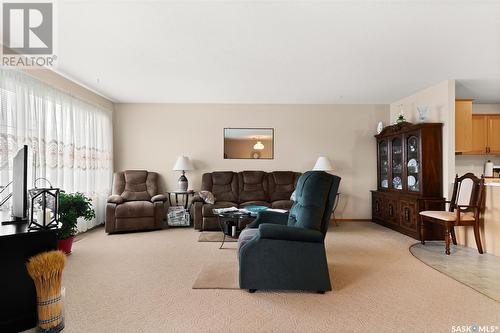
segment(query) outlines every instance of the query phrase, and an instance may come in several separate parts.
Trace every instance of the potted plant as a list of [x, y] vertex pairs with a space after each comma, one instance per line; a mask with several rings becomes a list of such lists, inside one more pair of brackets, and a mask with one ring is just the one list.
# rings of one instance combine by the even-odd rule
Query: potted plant
[[75, 236], [77, 232], [77, 218], [83, 218], [88, 221], [95, 218], [95, 212], [92, 206], [91, 199], [80, 193], [69, 194], [61, 193], [59, 197], [59, 205], [58, 209], [59, 215], [59, 221], [61, 225], [59, 232], [58, 248], [67, 254], [71, 253], [72, 245]]

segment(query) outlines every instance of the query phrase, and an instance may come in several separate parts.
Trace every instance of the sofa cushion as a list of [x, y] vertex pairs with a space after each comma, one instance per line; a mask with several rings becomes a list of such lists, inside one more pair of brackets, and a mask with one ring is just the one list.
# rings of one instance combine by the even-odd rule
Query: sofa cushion
[[293, 204], [293, 201], [289, 200], [280, 200], [272, 202], [271, 207], [275, 209], [283, 209], [290, 210]]
[[263, 201], [247, 201], [239, 204], [239, 208], [243, 208], [247, 206], [262, 206], [271, 207], [271, 205], [269, 202]]
[[231, 202], [222, 201], [218, 201], [214, 204], [204, 204], [202, 208], [202, 216], [205, 217], [211, 217], [215, 216], [213, 213], [213, 209], [216, 208], [221, 208], [238, 207], [237, 203]]
[[269, 202], [268, 187], [268, 183], [266, 173], [262, 171], [244, 171], [238, 173], [238, 182], [239, 190], [238, 194], [240, 203], [251, 201], [262, 201]]
[[121, 195], [125, 201], [129, 201], [150, 200], [152, 196], [148, 193], [147, 184], [148, 172], [143, 170], [129, 170], [124, 172], [125, 186], [124, 191]]
[[270, 201], [289, 200], [293, 192], [300, 173], [289, 171], [276, 171], [268, 173], [269, 193]]
[[216, 201], [221, 201], [238, 202], [238, 178], [236, 173], [229, 171], [225, 171], [221, 172], [217, 172], [207, 173], [203, 174], [202, 178], [202, 182], [201, 191], [209, 191], [213, 193], [215, 197]]
[[130, 201], [116, 206], [116, 218], [123, 217], [154, 217], [154, 206], [152, 202], [148, 201]]
[[291, 226], [321, 231], [325, 234], [329, 224], [332, 207], [334, 199], [337, 193], [340, 181], [340, 177], [329, 174], [323, 171], [308, 171], [302, 175], [298, 181], [296, 191], [296, 200], [290, 210], [288, 225]]

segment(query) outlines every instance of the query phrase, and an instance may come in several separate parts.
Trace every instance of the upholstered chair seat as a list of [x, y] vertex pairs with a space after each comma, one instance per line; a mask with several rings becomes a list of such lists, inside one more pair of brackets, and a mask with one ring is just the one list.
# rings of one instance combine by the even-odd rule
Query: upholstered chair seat
[[117, 218], [124, 217], [154, 217], [154, 206], [152, 202], [146, 201], [129, 201], [119, 205], [116, 208], [115, 214]]
[[[423, 211], [419, 213], [422, 216], [447, 221], [456, 221], [457, 219], [457, 213], [455, 212], [443, 211]], [[474, 214], [469, 212], [470, 213], [460, 213], [460, 220], [465, 221], [474, 221], [475, 219]]]
[[270, 207], [273, 205], [269, 202], [257, 200], [253, 200], [255, 201], [246, 201], [239, 204], [239, 207], [242, 208], [243, 208], [247, 206], [261, 206]]

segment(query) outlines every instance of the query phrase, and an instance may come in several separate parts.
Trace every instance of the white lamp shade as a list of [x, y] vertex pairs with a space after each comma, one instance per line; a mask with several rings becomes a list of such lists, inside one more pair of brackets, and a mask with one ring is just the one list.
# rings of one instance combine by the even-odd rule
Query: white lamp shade
[[188, 156], [179, 156], [173, 168], [173, 170], [178, 171], [184, 171], [193, 170], [193, 166]]
[[325, 156], [319, 156], [313, 168], [313, 170], [320, 171], [329, 171], [333, 170], [333, 168], [329, 159]]

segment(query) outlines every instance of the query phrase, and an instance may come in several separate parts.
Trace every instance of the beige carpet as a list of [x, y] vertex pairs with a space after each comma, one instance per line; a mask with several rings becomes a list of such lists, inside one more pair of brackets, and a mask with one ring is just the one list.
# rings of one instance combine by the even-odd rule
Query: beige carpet
[[[223, 234], [222, 232], [210, 231], [206, 231], [204, 232], [199, 232], [199, 235], [198, 242], [222, 242], [223, 238]], [[237, 242], [237, 239], [227, 236], [226, 235], [225, 242]]]
[[238, 275], [239, 273], [237, 260], [231, 260], [233, 261], [224, 262], [208, 263], [204, 265], [193, 285], [192, 289], [239, 289], [239, 279]]
[[451, 332], [451, 325], [500, 325], [500, 304], [427, 266], [411, 255], [408, 249], [414, 240], [372, 223], [346, 222], [330, 228], [326, 243], [334, 291], [323, 295], [299, 293], [258, 292], [253, 295], [244, 290], [191, 289], [196, 278], [206, 263], [229, 262], [235, 259], [235, 243], [230, 243], [220, 250], [217, 243], [197, 242], [199, 232], [187, 228], [107, 236], [102, 229], [94, 231], [76, 243], [72, 255], [68, 257], [64, 280], [66, 291], [66, 332], [294, 332]]

